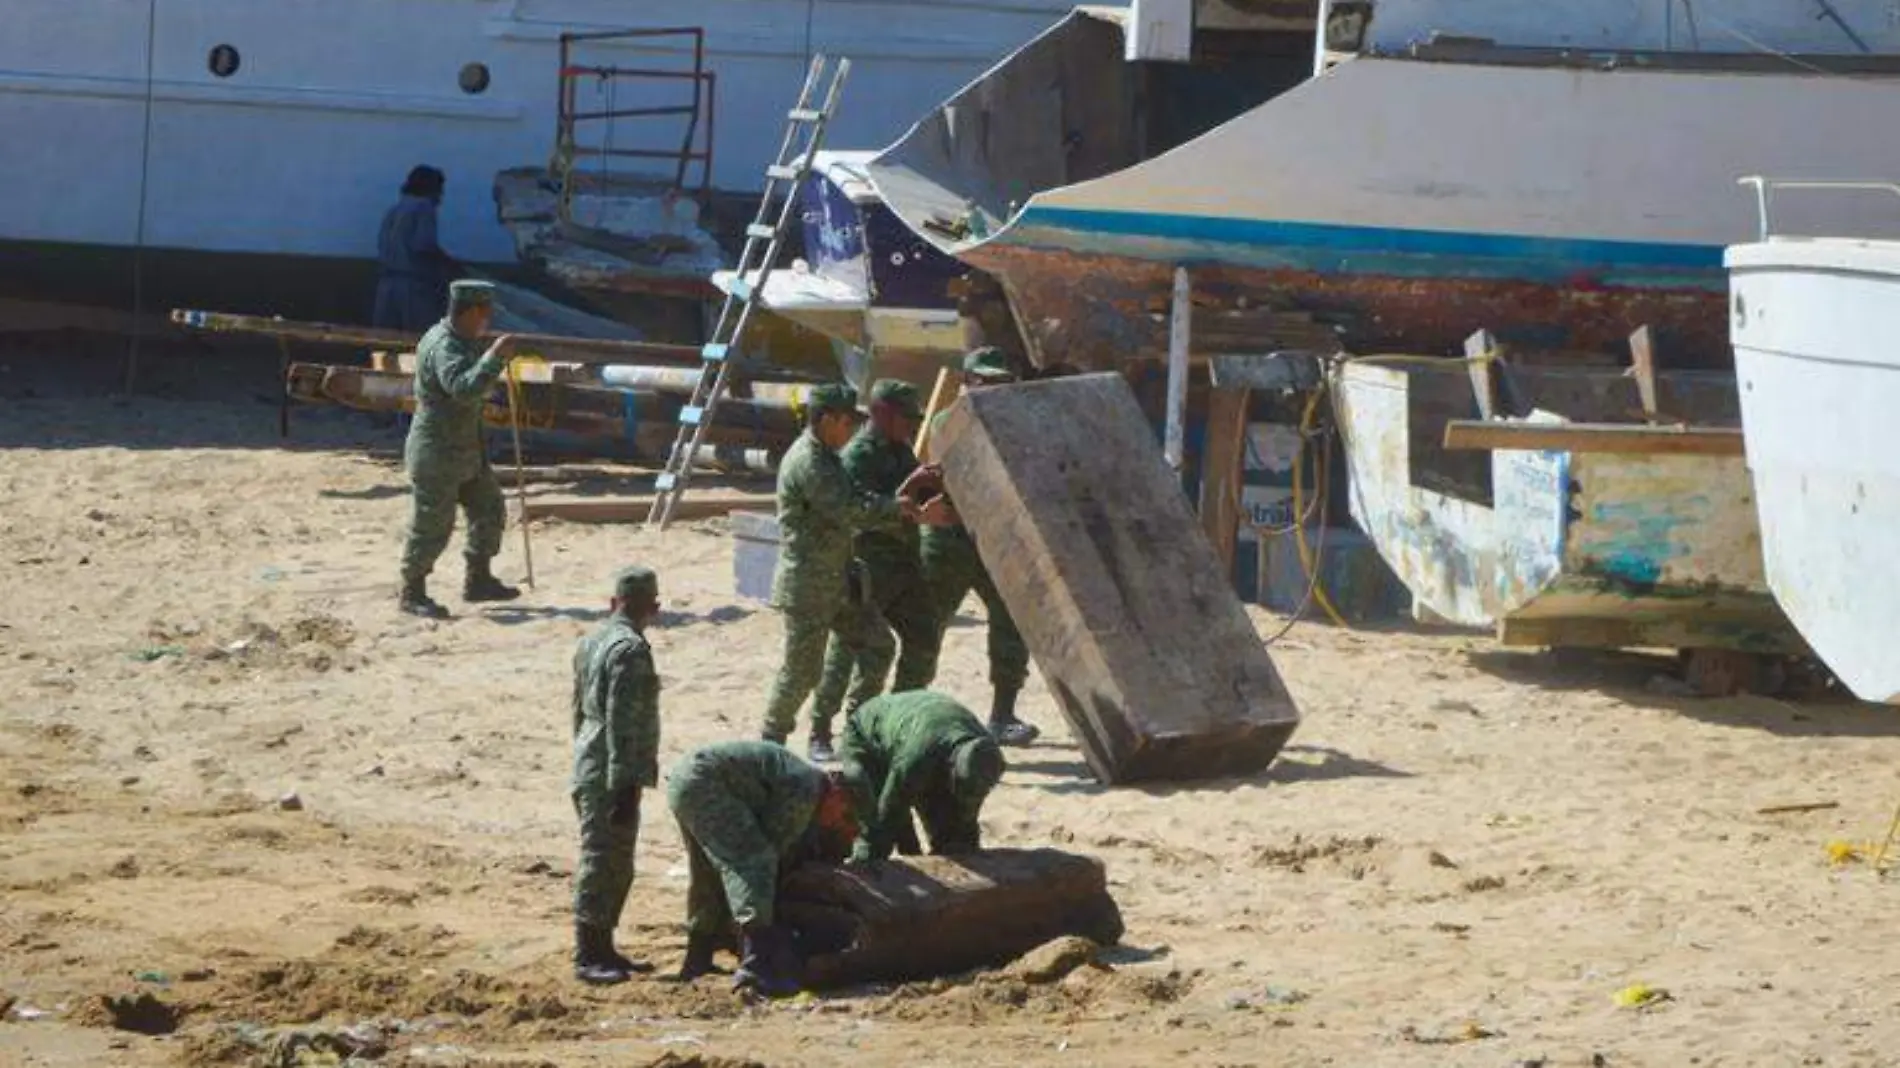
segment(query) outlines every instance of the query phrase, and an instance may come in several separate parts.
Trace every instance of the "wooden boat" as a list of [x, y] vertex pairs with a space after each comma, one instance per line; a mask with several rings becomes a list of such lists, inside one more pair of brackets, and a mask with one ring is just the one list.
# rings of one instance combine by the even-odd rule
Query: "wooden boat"
[[1865, 700], [1900, 705], [1900, 659], [1889, 643], [1900, 630], [1900, 350], [1900, 241], [1774, 238], [1727, 249], [1732, 339], [1740, 386], [1747, 459], [1758, 509], [1767, 582], [1783, 609], [1818, 656], [1851, 692]]
[[[1422, 358], [1369, 359], [1340, 363], [1329, 378], [1349, 465], [1351, 513], [1412, 593], [1419, 616], [1494, 630], [1502, 644], [1519, 646], [1660, 647], [1697, 651], [1690, 667], [1718, 690], [1714, 675], [1752, 674], [1751, 656], [1801, 655], [1805, 647], [1768, 589], [1750, 483], [1742, 458], [1734, 380], [1721, 372], [1674, 372], [1643, 381], [1614, 368], [1508, 367], [1495, 402], [1484, 377], [1466, 374], [1467, 363]], [[1692, 428], [1644, 423], [1645, 417], [1691, 423]]]

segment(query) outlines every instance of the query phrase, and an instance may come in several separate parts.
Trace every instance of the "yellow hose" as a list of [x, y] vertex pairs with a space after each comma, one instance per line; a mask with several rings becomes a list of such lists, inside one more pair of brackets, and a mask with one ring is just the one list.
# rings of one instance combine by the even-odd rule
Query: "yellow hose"
[[[1297, 458], [1293, 470], [1294, 514], [1296, 518], [1294, 534], [1303, 569], [1308, 579], [1315, 598], [1335, 625], [1350, 628], [1349, 624], [1331, 601], [1319, 576], [1317, 554], [1308, 548], [1304, 532], [1305, 524], [1296, 520], [1305, 514], [1303, 496], [1302, 460], [1306, 451], [1319, 401], [1324, 391], [1321, 387], [1310, 394], [1300, 423], [1301, 457]], [[1330, 463], [1330, 450], [1322, 447], [1315, 464], [1316, 491], [1325, 492], [1326, 476]], [[1323, 549], [1325, 521], [1322, 513], [1319, 545]], [[1316, 499], [1316, 505], [1323, 505], [1323, 500]]]

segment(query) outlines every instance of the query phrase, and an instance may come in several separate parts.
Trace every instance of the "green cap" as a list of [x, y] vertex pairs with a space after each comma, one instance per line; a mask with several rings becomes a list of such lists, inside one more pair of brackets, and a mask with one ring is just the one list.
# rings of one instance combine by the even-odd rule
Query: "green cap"
[[641, 600], [657, 600], [658, 594], [657, 573], [648, 567], [632, 566], [623, 569], [616, 574], [614, 588], [614, 597], [624, 602], [631, 602]]
[[985, 378], [1012, 379], [1016, 377], [1016, 373], [1005, 354], [996, 346], [985, 346], [971, 351], [963, 358], [962, 369], [963, 374]]
[[813, 409], [828, 411], [838, 411], [857, 412], [857, 393], [851, 386], [843, 383], [826, 383], [812, 387], [806, 398], [806, 404]]
[[494, 305], [496, 294], [496, 286], [491, 282], [474, 279], [463, 279], [454, 281], [449, 285], [451, 308], [480, 307]]
[[960, 800], [973, 803], [979, 802], [990, 793], [1000, 780], [1005, 769], [1005, 761], [1000, 748], [994, 740], [988, 737], [972, 737], [960, 744], [953, 750], [951, 791]]
[[914, 384], [895, 379], [882, 379], [875, 383], [871, 391], [871, 402], [892, 406], [909, 419], [921, 418], [922, 412], [919, 391]]

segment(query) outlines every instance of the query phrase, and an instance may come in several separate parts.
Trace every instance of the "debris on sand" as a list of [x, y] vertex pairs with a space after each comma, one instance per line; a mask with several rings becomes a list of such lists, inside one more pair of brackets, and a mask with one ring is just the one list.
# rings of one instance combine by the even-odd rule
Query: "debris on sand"
[[1034, 985], [1053, 983], [1084, 967], [1108, 970], [1099, 960], [1101, 948], [1093, 941], [1077, 936], [1064, 936], [1045, 943], [1016, 960], [1004, 969], [1004, 975]]

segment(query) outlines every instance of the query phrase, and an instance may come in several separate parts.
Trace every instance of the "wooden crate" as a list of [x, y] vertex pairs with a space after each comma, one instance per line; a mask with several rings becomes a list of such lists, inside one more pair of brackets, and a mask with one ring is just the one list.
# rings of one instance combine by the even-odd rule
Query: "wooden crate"
[[950, 412], [934, 450], [944, 466], [946, 485], [1096, 776], [1106, 783], [1246, 774], [1268, 766], [1297, 725], [1298, 713], [1193, 513], [1127, 383], [1118, 375], [1094, 374], [970, 392]]

